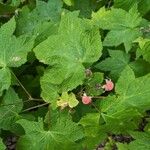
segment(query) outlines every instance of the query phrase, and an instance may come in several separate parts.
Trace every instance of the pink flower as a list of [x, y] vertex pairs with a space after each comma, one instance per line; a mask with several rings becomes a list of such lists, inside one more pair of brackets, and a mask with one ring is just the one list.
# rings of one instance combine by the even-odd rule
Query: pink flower
[[86, 95], [85, 92], [82, 97], [82, 103], [86, 105], [90, 104], [92, 101], [91, 97]]
[[105, 91], [109, 91], [113, 90], [114, 86], [114, 83], [110, 80], [112, 79], [106, 79], [106, 85], [105, 83], [102, 87]]

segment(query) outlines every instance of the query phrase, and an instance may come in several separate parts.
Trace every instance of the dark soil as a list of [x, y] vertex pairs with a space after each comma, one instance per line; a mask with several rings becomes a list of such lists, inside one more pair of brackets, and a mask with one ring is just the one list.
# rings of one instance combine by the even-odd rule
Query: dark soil
[[8, 136], [10, 137], [7, 137], [6, 141], [5, 139], [6, 150], [15, 150], [16, 148], [17, 137], [13, 136]]

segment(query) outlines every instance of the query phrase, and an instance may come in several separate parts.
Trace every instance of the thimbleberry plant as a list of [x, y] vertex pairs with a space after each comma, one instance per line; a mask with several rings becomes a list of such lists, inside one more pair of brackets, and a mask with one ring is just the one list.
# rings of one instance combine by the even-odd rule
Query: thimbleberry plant
[[109, 150], [150, 150], [150, 63], [150, 0], [44, 0], [0, 0], [0, 150], [10, 149], [23, 150], [96, 150], [100, 149]]

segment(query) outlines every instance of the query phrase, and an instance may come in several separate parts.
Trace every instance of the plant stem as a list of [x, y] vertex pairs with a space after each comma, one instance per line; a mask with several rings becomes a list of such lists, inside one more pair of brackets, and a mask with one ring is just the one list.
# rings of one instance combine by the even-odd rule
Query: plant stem
[[48, 105], [50, 103], [45, 103], [43, 104], [37, 105], [26, 109], [21, 112], [22, 113], [32, 110], [38, 108]]
[[91, 103], [92, 107], [93, 105], [95, 109], [100, 113], [101, 113], [101, 112], [94, 103]]
[[33, 99], [31, 95], [30, 94], [22, 84], [12, 70], [11, 72], [16, 79], [19, 84], [27, 95], [29, 99], [29, 100]]
[[103, 99], [107, 97], [104, 96], [95, 96], [91, 98], [98, 99]]
[[50, 129], [51, 120], [50, 122], [51, 118], [50, 120], [51, 114], [50, 110], [51, 112], [50, 104], [48, 107], [48, 129]]
[[33, 101], [38, 102], [42, 102], [44, 100], [40, 99], [42, 100], [38, 99], [40, 100], [36, 99], [30, 99], [32, 100], [27, 100], [15, 103], [5, 104], [1, 104], [0, 107], [3, 107], [13, 105], [17, 105], [28, 102]]

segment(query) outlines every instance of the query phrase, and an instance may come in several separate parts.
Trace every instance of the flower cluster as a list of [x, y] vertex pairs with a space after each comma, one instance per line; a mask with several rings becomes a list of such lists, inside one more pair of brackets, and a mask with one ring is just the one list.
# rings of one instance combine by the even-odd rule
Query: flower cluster
[[[114, 83], [110, 80], [112, 79], [106, 79], [105, 81], [106, 83], [100, 87], [103, 89], [105, 90], [103, 91], [112, 91], [114, 88]], [[87, 96], [85, 92], [82, 97], [82, 103], [86, 105], [90, 104], [92, 101], [92, 97], [91, 96]]]

